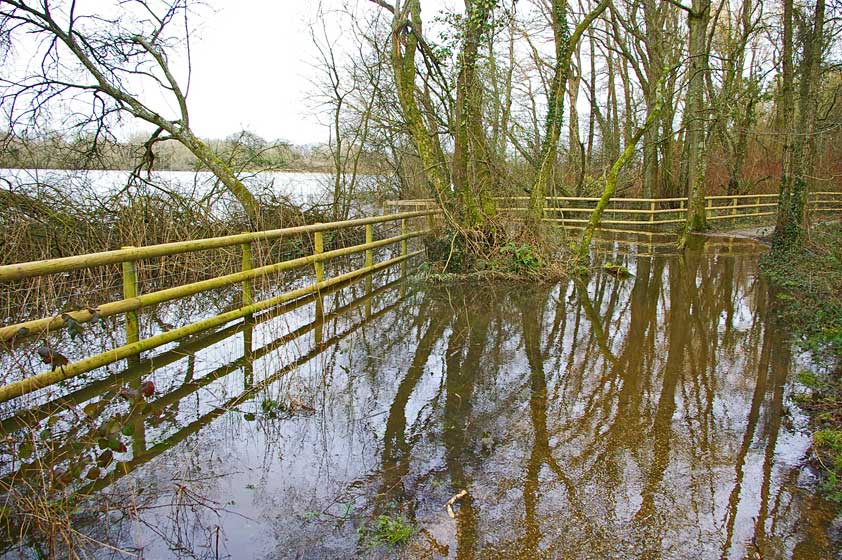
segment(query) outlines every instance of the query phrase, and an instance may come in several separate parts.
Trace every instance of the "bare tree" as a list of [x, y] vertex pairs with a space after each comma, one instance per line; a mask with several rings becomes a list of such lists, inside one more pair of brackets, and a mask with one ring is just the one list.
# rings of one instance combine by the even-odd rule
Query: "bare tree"
[[[123, 0], [113, 6], [115, 15], [105, 15], [100, 12], [82, 13], [78, 1], [50, 1], [4, 0], [0, 5], [0, 32], [7, 47], [17, 45], [34, 46], [36, 64], [28, 64], [22, 74], [0, 77], [0, 103], [13, 129], [35, 123], [56, 106], [80, 128], [93, 128], [95, 140], [107, 132], [115, 120], [127, 114], [153, 125], [155, 129], [146, 145], [148, 159], [156, 143], [171, 140], [179, 141], [213, 172], [242, 206], [254, 224], [260, 218], [258, 201], [217, 154], [191, 131], [187, 100], [188, 87], [182, 87], [170, 62], [171, 53], [177, 45], [187, 41], [188, 79], [189, 85], [189, 51], [188, 18], [192, 5], [191, 0]], [[177, 108], [173, 116], [154, 106], [158, 94]]]
[[709, 110], [705, 102], [704, 91], [708, 70], [707, 31], [710, 16], [711, 0], [692, 0], [692, 5], [688, 7], [678, 2], [673, 2], [687, 12], [689, 35], [689, 74], [685, 113], [687, 128], [685, 139], [686, 145], [685, 149], [687, 174], [685, 188], [688, 203], [684, 232], [706, 230], [707, 226], [704, 185], [706, 164], [706, 132]]
[[609, 0], [602, 0], [584, 17], [571, 34], [568, 25], [566, 0], [552, 0], [550, 18], [553, 31], [555, 48], [555, 63], [552, 81], [549, 91], [545, 131], [538, 171], [531, 190], [529, 208], [529, 220], [535, 222], [542, 220], [545, 194], [553, 180], [558, 154], [559, 140], [563, 123], [565, 90], [569, 77], [574, 51], [582, 36], [592, 23], [610, 4]]
[[[436, 108], [430, 86], [430, 77], [443, 76], [440, 61], [424, 38], [420, 0], [411, 0], [393, 6], [384, 0], [371, 0], [392, 14], [391, 50], [393, 75], [403, 116], [435, 195], [448, 210], [454, 222], [469, 229], [481, 228], [488, 217], [496, 213], [491, 193], [496, 176], [485, 130], [483, 106], [484, 89], [479, 82], [478, 63], [483, 44], [487, 40], [491, 16], [497, 0], [466, 0], [462, 20], [461, 39], [457, 59], [456, 96], [451, 100], [447, 94], [440, 96], [444, 100], [443, 115]], [[439, 136], [442, 122], [453, 141], [452, 163], [448, 163]], [[419, 88], [417, 82], [419, 49], [427, 72], [423, 88]]]
[[330, 116], [330, 132], [329, 145], [332, 159], [333, 219], [345, 219], [349, 216], [350, 208], [360, 180], [360, 163], [370, 131], [373, 99], [359, 96], [360, 91], [368, 91], [367, 82], [380, 83], [384, 73], [383, 64], [366, 65], [362, 51], [359, 58], [346, 67], [338, 60], [336, 40], [331, 38], [327, 27], [328, 15], [320, 3], [317, 10], [317, 22], [310, 25], [311, 40], [318, 52], [317, 67], [322, 75], [318, 102], [320, 106], [328, 109]]

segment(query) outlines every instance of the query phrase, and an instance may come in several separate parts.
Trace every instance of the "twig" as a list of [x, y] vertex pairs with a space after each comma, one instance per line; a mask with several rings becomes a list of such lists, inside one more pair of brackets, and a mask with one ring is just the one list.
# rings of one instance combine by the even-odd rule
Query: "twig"
[[449, 516], [453, 519], [456, 517], [452, 507], [453, 504], [468, 495], [468, 491], [464, 489], [449, 499], [446, 505], [447, 512]]

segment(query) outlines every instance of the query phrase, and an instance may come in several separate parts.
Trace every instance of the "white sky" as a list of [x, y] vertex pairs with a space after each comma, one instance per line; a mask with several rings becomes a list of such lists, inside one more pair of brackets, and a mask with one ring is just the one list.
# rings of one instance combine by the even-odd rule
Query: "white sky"
[[[192, 42], [193, 73], [188, 101], [192, 126], [197, 134], [204, 137], [224, 137], [245, 128], [269, 140], [282, 139], [298, 144], [328, 142], [328, 128], [320, 123], [311, 102], [317, 71], [312, 66], [317, 56], [309, 35], [308, 24], [316, 15], [318, 0], [207, 0], [208, 8], [201, 11], [192, 21], [199, 29]], [[432, 16], [445, 5], [459, 5], [447, 0], [425, 0], [423, 7], [425, 18]], [[341, 5], [344, 0], [322, 0], [325, 9]], [[366, 5], [368, 0], [356, 0]]]
[[193, 73], [188, 101], [193, 129], [202, 137], [223, 137], [245, 128], [269, 140], [280, 138], [299, 144], [327, 141], [327, 129], [318, 122], [307, 102], [315, 72], [311, 65], [314, 59], [313, 48], [308, 34], [306, 21], [313, 17], [316, 2], [287, 0], [216, 0], [209, 3], [211, 8], [200, 12], [199, 33], [192, 45]]

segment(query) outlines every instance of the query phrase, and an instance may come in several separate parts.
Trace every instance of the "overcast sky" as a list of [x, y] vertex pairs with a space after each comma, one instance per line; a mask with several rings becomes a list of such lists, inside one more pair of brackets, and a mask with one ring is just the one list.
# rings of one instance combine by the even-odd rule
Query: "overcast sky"
[[[268, 140], [286, 140], [296, 144], [324, 143], [328, 141], [330, 115], [319, 109], [313, 101], [322, 69], [316, 67], [318, 52], [312, 41], [309, 31], [319, 12], [319, 0], [204, 0], [195, 4], [189, 21], [191, 76], [187, 100], [191, 129], [202, 138], [222, 138], [246, 129]], [[7, 79], [25, 81], [39, 78], [48, 42], [26, 29], [17, 34], [12, 44], [15, 56], [3, 62]], [[124, 24], [136, 17], [144, 23], [149, 17], [141, 8], [114, 0], [79, 0], [75, 13], [88, 27], [98, 20], [122, 17]], [[149, 79], [141, 79], [134, 75], [127, 79], [128, 89], [150, 107], [172, 119], [179, 113], [174, 97]], [[73, 89], [73, 93], [52, 99], [62, 108], [47, 114], [52, 122], [38, 123], [56, 130], [71, 128], [70, 121], [91, 108], [90, 96]], [[327, 26], [331, 39], [342, 36], [348, 15], [339, 16], [335, 12], [345, 4], [364, 10], [380, 10], [368, 0], [322, 0], [323, 12], [333, 13]], [[187, 83], [187, 48], [181, 47], [167, 53], [170, 66], [182, 87]], [[85, 82], [91, 78], [64, 48], [61, 68], [69, 73], [61, 79]], [[423, 0], [423, 16], [428, 21], [445, 8], [461, 8], [462, 0]], [[124, 137], [150, 133], [153, 126], [138, 119], [126, 118], [116, 133]], [[60, 7], [59, 24], [67, 18], [68, 1], [55, 4]], [[175, 22], [168, 27], [177, 38], [182, 31]], [[337, 49], [340, 67], [342, 63], [341, 40]]]
[[244, 128], [251, 130], [269, 140], [280, 138], [300, 144], [327, 141], [327, 129], [320, 124], [307, 104], [307, 97], [312, 91], [311, 79], [315, 76], [311, 64], [314, 58], [306, 24], [313, 16], [315, 2], [282, 0], [216, 0], [209, 3], [210, 7], [201, 11], [196, 21], [200, 30], [192, 46], [193, 76], [188, 100], [192, 124], [198, 134], [207, 137], [223, 137]]

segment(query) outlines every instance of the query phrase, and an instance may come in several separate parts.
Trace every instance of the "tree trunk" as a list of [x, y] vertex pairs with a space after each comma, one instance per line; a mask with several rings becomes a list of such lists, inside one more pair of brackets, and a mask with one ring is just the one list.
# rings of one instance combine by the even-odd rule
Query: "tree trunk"
[[487, 217], [496, 214], [491, 192], [495, 177], [485, 135], [482, 106], [483, 98], [483, 88], [477, 77], [477, 60], [482, 36], [487, 33], [491, 13], [495, 3], [482, 0], [465, 0], [466, 12], [466, 26], [460, 58], [460, 68], [457, 80], [457, 94], [454, 114], [455, 128], [452, 179], [456, 194], [462, 199], [458, 210], [461, 222], [465, 227], [474, 228], [481, 226]]
[[781, 103], [782, 115], [785, 128], [783, 154], [781, 187], [776, 227], [773, 236], [773, 248], [779, 252], [799, 249], [804, 237], [805, 210], [809, 193], [808, 178], [812, 175], [817, 98], [821, 77], [822, 51], [824, 38], [825, 0], [817, 0], [814, 9], [813, 19], [806, 34], [803, 61], [801, 65], [802, 76], [799, 88], [799, 103], [797, 119], [793, 117], [794, 102], [793, 71], [793, 11], [792, 0], [784, 0], [783, 84]]
[[418, 38], [422, 32], [422, 22], [420, 12], [420, 0], [406, 0], [406, 6], [401, 10], [395, 10], [392, 27], [392, 67], [397, 94], [405, 122], [417, 150], [426, 178], [430, 184], [436, 197], [442, 205], [447, 205], [451, 201], [450, 178], [448, 167], [442, 156], [443, 152], [437, 136], [430, 134], [424, 121], [416, 97], [416, 68], [415, 55], [418, 48]]
[[568, 29], [566, 0], [552, 0], [551, 19], [554, 37], [556, 61], [548, 99], [548, 111], [545, 123], [545, 133], [538, 170], [531, 192], [527, 217], [528, 222], [537, 223], [543, 218], [544, 200], [548, 187], [554, 180], [559, 139], [563, 121], [563, 108], [565, 89], [569, 73], [572, 50], [578, 43], [581, 36], [590, 25], [608, 6], [610, 0], [602, 0], [580, 23], [571, 35]]
[[707, 28], [710, 12], [710, 0], [693, 0], [691, 10], [688, 14], [690, 69], [686, 106], [687, 117], [687, 133], [685, 138], [687, 149], [687, 178], [685, 187], [688, 199], [688, 208], [682, 241], [688, 232], [707, 230], [704, 184], [705, 176], [705, 124], [708, 114], [704, 105], [704, 88], [707, 69], [707, 57], [706, 48]]
[[653, 124], [658, 120], [663, 104], [663, 93], [655, 99], [654, 105], [642, 127], [634, 134], [621, 155], [614, 163], [606, 178], [604, 190], [590, 218], [579, 244], [578, 255], [583, 262], [588, 261], [590, 246], [595, 229], [598, 227], [602, 214], [614, 193], [619, 173], [623, 166], [631, 159], [637, 144], [648, 129], [652, 128]]
[[[568, 145], [567, 170], [566, 177], [571, 178], [578, 175], [584, 164], [584, 159], [581, 154], [580, 146], [581, 142], [580, 137], [579, 116], [577, 108], [578, 98], [581, 79], [581, 59], [578, 46], [576, 50], [577, 62], [576, 66], [571, 65], [571, 72], [568, 79], [568, 99], [570, 110], [570, 116], [568, 120]], [[580, 188], [577, 180], [577, 189]]]
[[593, 150], [595, 133], [596, 99], [596, 83], [597, 79], [596, 64], [596, 47], [593, 35], [590, 31], [588, 34], [589, 38], [590, 51], [589, 55], [590, 61], [590, 74], [589, 95], [591, 106], [588, 122], [588, 133], [586, 155], [586, 166], [590, 168], [593, 163]]
[[219, 156], [189, 130], [185, 129], [180, 131], [174, 131], [173, 135], [195, 155], [226, 187], [241, 204], [254, 227], [259, 227], [260, 215], [258, 201], [254, 196], [242, 183], [228, 166], [221, 160]]

